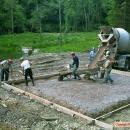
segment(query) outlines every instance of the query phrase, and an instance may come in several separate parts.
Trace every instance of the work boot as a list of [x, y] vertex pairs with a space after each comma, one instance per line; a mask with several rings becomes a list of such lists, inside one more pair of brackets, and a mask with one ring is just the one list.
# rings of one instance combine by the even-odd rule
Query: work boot
[[114, 81], [112, 80], [110, 82], [112, 85]]
[[81, 80], [81, 76], [80, 78], [79, 74], [75, 74], [75, 79]]
[[103, 83], [108, 83], [108, 81], [103, 81]]
[[73, 79], [76, 79], [75, 75]]
[[28, 86], [28, 82], [26, 80], [26, 86]]
[[35, 86], [34, 83], [33, 79], [32, 81], [32, 85]]
[[76, 77], [76, 74], [74, 74], [74, 78], [72, 79], [76, 79], [77, 75]]
[[81, 80], [81, 78], [78, 74], [78, 80]]

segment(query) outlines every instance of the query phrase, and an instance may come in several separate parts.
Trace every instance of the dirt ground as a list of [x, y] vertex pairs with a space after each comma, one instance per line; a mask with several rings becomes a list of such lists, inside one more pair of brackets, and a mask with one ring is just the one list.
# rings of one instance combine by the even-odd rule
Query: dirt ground
[[32, 99], [29, 99], [27, 96], [19, 95], [13, 93], [0, 88], [0, 130], [80, 130], [85, 130], [96, 129], [98, 130], [99, 128], [95, 126], [87, 125], [87, 122], [84, 121], [80, 119], [72, 117], [57, 111], [49, 108], [49, 107], [43, 105], [36, 101]]

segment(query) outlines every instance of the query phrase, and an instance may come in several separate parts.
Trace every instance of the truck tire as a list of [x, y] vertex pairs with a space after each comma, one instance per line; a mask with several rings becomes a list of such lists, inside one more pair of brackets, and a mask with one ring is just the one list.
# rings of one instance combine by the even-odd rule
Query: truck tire
[[128, 71], [130, 66], [128, 61], [126, 61], [125, 66], [125, 70]]

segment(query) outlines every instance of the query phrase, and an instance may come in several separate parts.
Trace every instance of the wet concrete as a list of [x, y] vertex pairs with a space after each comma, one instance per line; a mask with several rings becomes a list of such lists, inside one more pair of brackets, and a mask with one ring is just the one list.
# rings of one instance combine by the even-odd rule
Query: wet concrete
[[[70, 53], [58, 53], [60, 54], [54, 53], [43, 53], [41, 54], [33, 55], [29, 57], [30, 60], [32, 64], [32, 66], [31, 66], [34, 73], [33, 72], [34, 76], [40, 75], [44, 75], [43, 74], [47, 73], [47, 74], [51, 72], [58, 72], [68, 69], [65, 67], [69, 65], [68, 64], [72, 63], [72, 55], [71, 57]], [[79, 57], [80, 63], [80, 68], [81, 68], [85, 67], [86, 63], [87, 65], [89, 61], [88, 58], [88, 54], [86, 53], [77, 53], [75, 54]], [[19, 60], [15, 60], [13, 66], [15, 72], [15, 70], [19, 70], [21, 69], [20, 66], [20, 62]]]
[[[56, 77], [52, 79], [44, 80], [39, 80], [35, 81], [36, 86], [33, 86], [29, 81], [29, 85], [27, 88], [24, 83], [15, 86], [19, 88], [33, 93], [40, 96], [48, 99], [64, 106], [83, 113], [89, 115], [96, 115], [96, 116], [101, 112], [105, 111], [113, 105], [116, 105], [118, 102], [126, 100], [130, 98], [130, 86], [129, 88], [130, 82], [130, 78], [129, 74], [126, 76], [122, 74], [123, 72], [118, 73], [114, 72], [111, 77], [115, 80], [113, 85], [109, 84], [102, 84], [103, 80], [99, 79], [95, 81], [95, 82], [82, 79], [82, 80], [67, 79], [63, 80], [65, 81], [59, 82]], [[33, 64], [32, 68], [35, 76], [36, 75], [45, 74], [57, 72], [64, 70], [67, 64], [71, 63], [71, 56], [68, 54], [59, 54], [61, 55], [53, 54], [42, 55], [40, 56], [38, 55], [30, 57]], [[6, 114], [1, 115], [0, 120], [0, 122], [4, 123], [7, 119], [12, 122], [13, 121], [15, 122], [14, 118], [17, 116], [16, 121], [19, 116], [17, 117], [19, 111], [13, 111], [9, 116], [6, 116]], [[85, 67], [85, 66], [88, 62], [88, 58], [85, 53], [83, 54], [79, 53], [78, 55], [80, 58], [80, 68]], [[33, 124], [34, 115], [41, 112], [36, 112], [32, 113], [32, 109], [33, 107], [29, 105], [28, 106], [28, 102], [26, 102], [22, 99], [23, 106], [27, 104], [27, 105], [32, 115], [26, 118], [28, 118]], [[0, 99], [8, 100], [10, 94], [6, 92], [4, 94], [0, 89]], [[28, 108], [23, 108], [25, 109], [21, 112], [25, 115], [29, 115], [25, 113], [28, 109]], [[16, 64], [16, 70], [19, 69], [19, 64], [20, 64], [19, 60]], [[38, 122], [36, 126], [38, 129], [40, 124], [43, 124], [43, 122]], [[18, 127], [21, 126], [21, 122], [18, 120], [19, 122]], [[1, 106], [2, 107], [1, 114], [2, 112], [2, 110], [7, 110]], [[48, 107], [45, 113], [50, 109]], [[28, 121], [26, 125], [28, 129]], [[40, 110], [41, 108], [41, 104], [39, 108]], [[20, 116], [20, 118], [22, 114], [20, 112]], [[91, 128], [94, 129], [98, 129], [96, 128]], [[35, 106], [34, 109], [36, 110]], [[13, 110], [15, 109], [14, 107]], [[17, 110], [17, 106], [16, 109]]]
[[101, 83], [104, 81], [99, 79], [94, 82], [85, 80], [83, 79], [81, 80], [67, 79], [61, 82], [57, 81], [57, 79], [41, 80], [36, 81], [36, 86], [29, 85], [27, 89], [23, 84], [19, 85], [18, 87], [22, 89], [26, 89], [31, 92], [36, 94], [50, 99], [55, 102], [57, 102], [62, 105], [67, 105], [65, 106], [70, 107], [77, 110], [78, 111], [80, 111], [89, 115], [98, 115], [99, 113], [104, 111], [110, 107], [110, 106], [115, 105], [119, 102], [127, 99], [130, 98], [130, 86], [129, 88], [130, 82], [130, 77], [117, 74], [112, 74], [112, 78], [114, 79], [114, 84], [112, 85], [108, 83], [108, 84]]
[[[73, 109], [77, 111], [80, 111], [87, 114], [88, 115], [95, 115], [102, 114], [103, 111], [109, 111], [112, 105], [116, 105], [117, 103], [121, 101], [126, 100], [129, 98], [130, 89], [129, 84], [130, 86], [130, 78], [129, 74], [130, 72], [129, 71], [126, 77], [124, 72], [117, 71], [113, 71], [112, 78], [114, 79], [114, 83], [113, 85], [109, 84], [103, 84], [103, 80], [99, 79], [98, 79], [94, 82], [82, 79], [82, 80], [67, 79], [61, 82], [58, 81], [56, 76], [54, 79], [42, 80], [35, 81], [36, 85], [37, 86], [32, 86], [31, 82], [27, 88], [26, 89], [25, 84], [23, 84], [17, 85], [17, 87], [41, 96], [53, 101], [57, 103]], [[32, 66], [32, 70], [33, 68], [34, 75], [47, 74], [61, 71], [67, 69], [66, 66], [70, 63], [72, 63], [72, 58], [70, 54], [68, 53], [63, 53], [59, 54], [53, 53], [49, 53], [45, 54], [41, 54], [34, 56], [30, 57], [30, 59], [33, 65]], [[88, 54], [86, 53], [77, 53], [78, 56], [80, 60], [80, 68], [85, 68], [89, 61]]]

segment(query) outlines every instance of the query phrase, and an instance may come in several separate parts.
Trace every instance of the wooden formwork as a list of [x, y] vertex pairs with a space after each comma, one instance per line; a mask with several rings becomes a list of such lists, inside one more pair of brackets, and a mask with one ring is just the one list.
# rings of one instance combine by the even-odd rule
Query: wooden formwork
[[88, 121], [89, 124], [91, 124], [91, 123], [96, 125], [100, 127], [105, 129], [106, 130], [113, 130], [113, 126], [111, 125], [98, 120], [83, 114], [72, 110], [68, 108], [67, 108], [55, 103], [43, 98], [31, 93], [25, 91], [15, 87], [6, 83], [2, 83], [1, 86], [3, 88], [9, 91], [11, 91], [18, 94], [22, 95], [22, 94], [27, 96], [31, 99], [34, 99], [45, 105], [51, 107], [49, 108], [57, 109], [55, 110], [60, 111], [66, 114], [70, 115], [74, 117], [77, 116], [75, 117], [79, 117], [83, 119]]

